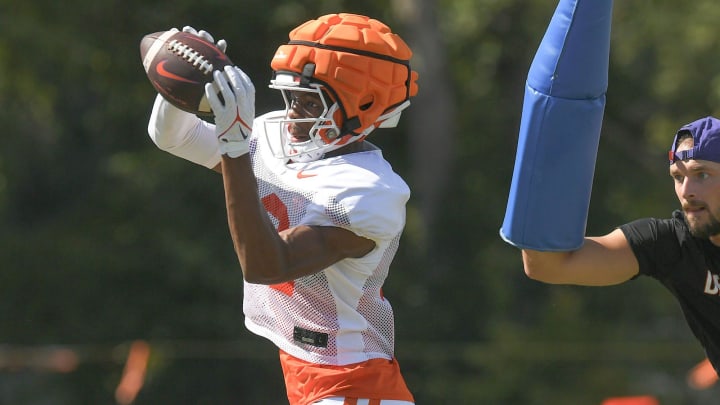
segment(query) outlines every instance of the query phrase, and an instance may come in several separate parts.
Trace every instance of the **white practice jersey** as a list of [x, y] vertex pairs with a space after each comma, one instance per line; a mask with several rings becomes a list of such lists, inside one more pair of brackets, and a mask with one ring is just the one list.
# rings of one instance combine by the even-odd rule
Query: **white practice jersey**
[[[343, 260], [320, 272], [285, 283], [270, 286], [245, 283], [244, 294], [245, 324], [250, 331], [267, 338], [288, 354], [312, 363], [335, 365], [356, 363], [375, 358], [393, 359], [394, 355], [394, 318], [392, 308], [381, 289], [396, 251], [405, 222], [405, 206], [410, 194], [408, 186], [392, 169], [379, 150], [347, 154], [307, 163], [285, 163], [273, 156], [267, 142], [279, 142], [279, 132], [266, 136], [265, 116], [285, 113], [275, 112], [256, 118], [250, 151], [260, 197], [278, 231], [299, 225], [337, 226], [347, 229], [376, 243], [375, 249], [361, 258]], [[267, 131], [280, 131], [273, 125], [267, 125]]]

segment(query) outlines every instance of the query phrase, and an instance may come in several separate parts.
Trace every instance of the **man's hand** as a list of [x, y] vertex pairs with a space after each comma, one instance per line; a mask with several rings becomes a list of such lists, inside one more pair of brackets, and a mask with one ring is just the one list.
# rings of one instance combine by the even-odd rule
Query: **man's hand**
[[[213, 73], [214, 81], [205, 85], [205, 93], [215, 117], [215, 130], [220, 146], [221, 153], [233, 158], [246, 154], [249, 150], [248, 138], [251, 134], [255, 110], [255, 88], [249, 77], [241, 70], [234, 66], [226, 66], [223, 72], [217, 70]], [[223, 99], [219, 97], [218, 92]]]
[[218, 47], [224, 54], [227, 48], [227, 43], [223, 38], [216, 43], [212, 35], [206, 31], [202, 30], [198, 31], [194, 28], [190, 26], [185, 26], [182, 30], [183, 32], [190, 33], [194, 35], [198, 36], [211, 43]]

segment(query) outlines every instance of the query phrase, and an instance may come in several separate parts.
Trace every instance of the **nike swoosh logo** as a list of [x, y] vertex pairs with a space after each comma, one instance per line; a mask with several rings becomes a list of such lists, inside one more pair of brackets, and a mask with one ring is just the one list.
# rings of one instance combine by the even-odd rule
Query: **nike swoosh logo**
[[164, 60], [159, 62], [156, 67], [156, 71], [160, 76], [174, 80], [194, 84], [199, 84], [199, 82], [187, 79], [177, 75], [165, 69], [165, 63], [168, 61]]
[[305, 174], [304, 170], [300, 170], [297, 174], [297, 178], [300, 179], [312, 177], [316, 176], [318, 174], [306, 173]]

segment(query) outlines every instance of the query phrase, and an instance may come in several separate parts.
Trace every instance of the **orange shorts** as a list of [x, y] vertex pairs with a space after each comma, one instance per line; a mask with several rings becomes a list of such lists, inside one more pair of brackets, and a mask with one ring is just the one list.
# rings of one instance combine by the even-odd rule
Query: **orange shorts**
[[414, 402], [395, 400], [364, 399], [360, 398], [332, 397], [328, 397], [330, 398], [325, 398], [313, 403], [313, 405], [415, 405]]
[[401, 373], [397, 360], [373, 359], [364, 362], [340, 366], [314, 364], [294, 357], [280, 350], [280, 360], [283, 371], [288, 398], [291, 405], [309, 405], [321, 399], [330, 397], [361, 398], [375, 400], [396, 400], [414, 402], [414, 398], [407, 387]]

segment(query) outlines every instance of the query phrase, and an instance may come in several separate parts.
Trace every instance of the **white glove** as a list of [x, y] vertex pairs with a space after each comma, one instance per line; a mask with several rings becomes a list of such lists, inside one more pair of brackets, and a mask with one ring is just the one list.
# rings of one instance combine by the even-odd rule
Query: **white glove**
[[[249, 77], [240, 69], [234, 66], [226, 66], [223, 71], [216, 70], [213, 74], [214, 81], [205, 85], [205, 93], [215, 117], [215, 132], [218, 139], [221, 153], [233, 158], [246, 154], [249, 150], [248, 138], [251, 134], [255, 111], [255, 88]], [[218, 95], [218, 91], [222, 97], [222, 102]]]
[[212, 35], [206, 31], [202, 30], [198, 31], [194, 28], [190, 26], [186, 26], [181, 30], [184, 32], [193, 34], [202, 38], [209, 42], [214, 44], [225, 54], [227, 47], [227, 43], [223, 38], [216, 43]]

